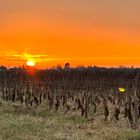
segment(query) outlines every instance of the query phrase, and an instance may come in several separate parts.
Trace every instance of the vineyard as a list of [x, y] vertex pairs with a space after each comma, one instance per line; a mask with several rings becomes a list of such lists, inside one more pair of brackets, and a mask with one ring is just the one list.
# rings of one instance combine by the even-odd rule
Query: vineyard
[[59, 113], [66, 115], [75, 115], [81, 117], [88, 122], [94, 122], [98, 118], [100, 118], [100, 122], [112, 122], [121, 127], [127, 127], [134, 130], [140, 130], [140, 84], [140, 69], [128, 68], [111, 68], [109, 69], [105, 68], [91, 67], [85, 68], [81, 67], [77, 68], [57, 68], [42, 70], [36, 70], [32, 73], [24, 68], [15, 68], [7, 69], [2, 67], [0, 71], [0, 85], [1, 93], [0, 91], [1, 102], [19, 103], [20, 107], [15, 105], [14, 107], [16, 111], [21, 111], [21, 106], [25, 107], [24, 109], [31, 111], [36, 110], [45, 104], [44, 108], [44, 112], [48, 112]]

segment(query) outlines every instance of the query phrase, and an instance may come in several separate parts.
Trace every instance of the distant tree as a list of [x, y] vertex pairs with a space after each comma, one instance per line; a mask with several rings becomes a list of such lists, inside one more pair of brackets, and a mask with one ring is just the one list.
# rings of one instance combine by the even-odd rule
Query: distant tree
[[62, 66], [61, 65], [57, 65], [56, 68], [56, 70], [62, 70]]
[[6, 71], [8, 69], [6, 67], [2, 66], [0, 67], [0, 71]]
[[80, 65], [75, 68], [77, 69], [86, 69], [84, 65]]
[[127, 68], [125, 66], [121, 65], [120, 64], [119, 68], [122, 69]]
[[64, 67], [65, 69], [69, 69], [70, 68], [70, 64], [68, 63], [66, 63]]

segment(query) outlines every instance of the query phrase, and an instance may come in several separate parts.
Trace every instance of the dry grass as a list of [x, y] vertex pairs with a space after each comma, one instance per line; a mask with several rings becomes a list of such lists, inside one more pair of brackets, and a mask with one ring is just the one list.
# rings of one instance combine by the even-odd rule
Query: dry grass
[[82, 118], [78, 116], [70, 115], [64, 115], [61, 113], [57, 113], [45, 111], [45, 107], [39, 107], [38, 109], [34, 110], [28, 110], [21, 106], [17, 104], [7, 103], [3, 102], [0, 106], [0, 139], [3, 140], [140, 140], [140, 133], [137, 131], [132, 130], [125, 128], [121, 128], [118, 126], [112, 123], [103, 123], [98, 116], [97, 119], [92, 122], [88, 122], [86, 121]]

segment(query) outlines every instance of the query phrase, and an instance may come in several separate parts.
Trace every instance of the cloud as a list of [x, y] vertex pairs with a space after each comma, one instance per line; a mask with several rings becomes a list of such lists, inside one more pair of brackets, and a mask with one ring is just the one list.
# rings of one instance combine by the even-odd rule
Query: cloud
[[13, 52], [8, 52], [10, 53], [1, 54], [0, 56], [0, 60], [3, 61], [7, 61], [20, 62], [24, 62], [29, 60], [33, 60], [37, 62], [40, 62], [48, 59], [48, 55], [42, 54], [36, 54], [22, 53], [21, 54]]

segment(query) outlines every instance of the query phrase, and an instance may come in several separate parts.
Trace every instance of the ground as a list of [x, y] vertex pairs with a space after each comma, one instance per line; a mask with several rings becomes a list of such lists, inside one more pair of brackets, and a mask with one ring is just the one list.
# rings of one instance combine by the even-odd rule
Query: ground
[[104, 123], [99, 119], [92, 121], [87, 121], [83, 118], [75, 115], [69, 114], [65, 115], [62, 113], [56, 113], [52, 111], [46, 111], [45, 107], [40, 107], [36, 109], [30, 110], [25, 109], [25, 108], [18, 104], [12, 103], [6, 102], [8, 103], [2, 102], [0, 105], [0, 140], [140, 140], [140, 134], [138, 130], [132, 130], [125, 127], [121, 127], [112, 123], [108, 122]]

